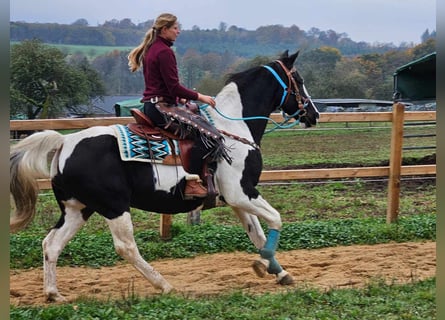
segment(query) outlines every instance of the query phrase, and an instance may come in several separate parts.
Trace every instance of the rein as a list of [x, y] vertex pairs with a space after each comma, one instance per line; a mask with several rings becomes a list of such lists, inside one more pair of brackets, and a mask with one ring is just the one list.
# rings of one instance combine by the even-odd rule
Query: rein
[[[250, 117], [246, 117], [238, 118], [230, 117], [224, 114], [216, 107], [212, 107], [218, 114], [227, 119], [233, 121], [243, 121], [262, 120], [266, 120], [271, 122], [276, 126], [272, 129], [266, 130], [265, 133], [273, 131], [277, 129], [286, 129], [291, 128], [298, 124], [299, 124], [299, 119], [290, 124], [284, 125], [297, 114], [300, 110], [295, 113], [289, 116], [283, 113], [284, 121], [280, 123], [278, 123], [269, 117], [258, 116]], [[259, 150], [260, 149], [259, 145], [254, 142], [250, 141], [245, 138], [235, 135], [221, 129], [217, 129], [220, 133], [233, 139], [249, 145]], [[205, 116], [212, 125], [215, 125], [213, 119], [206, 109], [211, 106], [207, 104], [202, 104], [204, 105], [199, 106], [199, 109]]]
[[282, 98], [280, 103], [279, 108], [286, 102], [288, 97], [289, 97], [291, 90], [291, 88], [285, 84], [283, 80], [281, 78], [273, 68], [267, 65], [264, 65], [266, 66], [262, 66], [271, 72], [282, 87], [283, 89], [283, 93]]
[[[260, 146], [254, 142], [248, 140], [248, 139], [241, 137], [220, 129], [217, 129], [220, 133], [233, 139], [249, 145], [256, 149], [260, 150]], [[215, 107], [213, 107], [214, 110], [223, 117], [230, 120], [239, 121], [255, 120], [260, 119], [269, 120], [273, 121], [273, 120], [267, 117], [257, 116], [257, 117], [235, 118], [229, 117], [223, 114], [220, 110]], [[206, 109], [211, 105], [206, 104], [199, 106], [199, 110], [204, 113], [209, 122], [214, 126], [214, 122], [210, 114], [209, 114]]]
[[[276, 63], [278, 63], [285, 73], [288, 79], [288, 84], [287, 86], [278, 74], [272, 67], [266, 65], [262, 66], [267, 69], [276, 79], [283, 88], [283, 93], [280, 105], [279, 104], [278, 108], [281, 112], [284, 119], [280, 125], [275, 123], [275, 127], [266, 131], [266, 133], [279, 129], [286, 128], [290, 128], [294, 126], [299, 123], [299, 119], [306, 114], [306, 108], [311, 98], [304, 98], [304, 105], [302, 102], [302, 98], [294, 77], [293, 78], [292, 73], [295, 69], [294, 68], [290, 70], [279, 60], [275, 60]], [[298, 110], [289, 116], [281, 107], [288, 101], [289, 97], [292, 93], [295, 94], [295, 98], [298, 104]], [[285, 125], [290, 119], [297, 117], [299, 118], [290, 125]], [[303, 86], [303, 90], [306, 92], [304, 85]], [[292, 86], [296, 90], [292, 91]]]
[[[278, 108], [281, 112], [284, 119], [282, 123], [278, 123], [269, 117], [259, 116], [235, 118], [223, 114], [216, 106], [212, 108], [225, 119], [236, 121], [267, 120], [273, 123], [275, 127], [264, 132], [267, 133], [279, 129], [287, 129], [299, 124], [299, 119], [290, 124], [285, 124], [295, 117], [301, 117], [300, 113], [306, 111], [305, 109], [310, 99], [305, 99], [304, 105], [301, 101], [301, 96], [295, 80], [292, 76], [293, 69], [289, 70], [280, 60], [275, 60], [285, 72], [288, 79], [288, 85], [286, 85], [276, 71], [271, 67], [267, 65], [263, 65], [275, 78], [279, 83], [283, 89], [283, 93], [280, 104]], [[289, 116], [282, 108], [282, 107], [288, 100], [293, 91], [294, 92], [298, 105], [298, 110]], [[243, 138], [220, 129], [217, 130], [224, 135], [248, 145], [253, 146], [256, 150], [261, 148], [255, 143]], [[204, 113], [206, 117], [213, 126], [214, 124], [213, 119], [207, 111], [208, 104], [204, 104], [199, 107], [199, 110]], [[292, 91], [292, 86], [296, 90]], [[304, 85], [303, 88], [305, 90]]]
[[282, 107], [284, 103], [286, 103], [289, 97], [292, 93], [292, 87], [294, 88], [294, 92], [299, 109], [302, 110], [304, 106], [301, 101], [301, 96], [297, 85], [294, 78], [292, 76], [292, 72], [294, 69], [289, 70], [280, 60], [275, 60], [276, 63], [278, 63], [285, 73], [288, 79], [288, 85], [286, 85], [276, 71], [271, 67], [267, 65], [262, 66], [272, 73], [272, 74], [283, 88], [283, 93], [280, 105], [279, 104], [278, 109]]

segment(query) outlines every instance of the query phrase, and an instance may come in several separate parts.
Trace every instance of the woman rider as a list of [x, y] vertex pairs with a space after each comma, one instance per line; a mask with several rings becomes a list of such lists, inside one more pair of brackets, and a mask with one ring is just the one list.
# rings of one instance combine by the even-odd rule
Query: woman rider
[[[164, 129], [167, 124], [166, 118], [164, 114], [157, 109], [156, 104], [161, 102], [176, 106], [178, 102], [183, 104], [188, 100], [196, 100], [214, 107], [216, 104], [214, 98], [189, 89], [180, 84], [178, 74], [177, 64], [175, 55], [171, 47], [180, 33], [179, 24], [175, 15], [167, 13], [163, 13], [157, 17], [153, 25], [147, 32], [142, 42], [135, 48], [130, 53], [128, 57], [130, 70], [133, 72], [137, 71], [142, 65], [145, 85], [142, 101], [144, 104], [144, 112], [152, 121], [157, 126]], [[209, 152], [198, 133], [195, 136], [195, 142], [191, 153], [190, 166], [190, 175], [186, 177], [187, 183], [184, 193], [186, 198], [190, 198], [197, 197], [201, 198], [207, 196], [207, 189], [203, 186], [199, 177], [202, 170], [204, 158]]]

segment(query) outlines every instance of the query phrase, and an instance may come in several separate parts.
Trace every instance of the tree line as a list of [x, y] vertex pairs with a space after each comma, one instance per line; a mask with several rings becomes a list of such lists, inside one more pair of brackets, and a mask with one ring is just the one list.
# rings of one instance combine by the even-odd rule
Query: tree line
[[[393, 91], [393, 74], [397, 68], [436, 50], [435, 40], [430, 38], [425, 42], [411, 48], [400, 50], [393, 49], [383, 53], [370, 53], [353, 56], [343, 55], [337, 47], [324, 46], [309, 50], [301, 49], [296, 66], [305, 80], [306, 86], [313, 97], [322, 98], [355, 98], [391, 100]], [[188, 49], [182, 55], [176, 52], [181, 81], [185, 86], [215, 95], [221, 90], [228, 75], [254, 66], [264, 64], [276, 58], [286, 49], [293, 49], [289, 47], [284, 47], [273, 55], [258, 55], [252, 58], [243, 58], [229, 52], [219, 54], [211, 52], [203, 53], [193, 48]], [[91, 61], [91, 65], [100, 75], [104, 82], [108, 94], [113, 95], [141, 94], [143, 87], [143, 78], [140, 72], [132, 73], [128, 71], [127, 58], [129, 51], [115, 51], [99, 56]], [[81, 54], [78, 59], [83, 59]]]
[[[356, 42], [351, 40], [346, 33], [339, 33], [333, 30], [322, 30], [313, 27], [305, 32], [296, 25], [285, 27], [281, 25], [273, 25], [261, 26], [254, 30], [248, 30], [221, 22], [218, 28], [210, 29], [200, 29], [198, 25], [189, 30], [182, 30], [180, 38], [176, 45], [177, 52], [182, 55], [191, 47], [202, 54], [213, 52], [219, 54], [230, 52], [237, 56], [251, 58], [260, 55], [272, 55], [287, 47], [308, 50], [324, 46], [337, 47], [343, 55], [355, 55], [369, 53], [381, 53], [395, 49], [405, 49], [413, 46], [413, 43], [401, 43], [398, 47], [391, 43], [378, 43], [370, 44], [363, 41]], [[97, 26], [89, 26], [88, 21], [80, 18], [71, 24], [43, 23], [10, 22], [10, 41], [21, 41], [33, 39], [39, 39], [45, 43], [60, 44], [110, 46], [135, 46], [140, 42], [148, 28], [154, 24], [152, 19], [136, 24], [127, 18], [120, 20], [113, 19]], [[436, 32], [427, 30], [424, 34], [418, 36], [423, 43], [426, 37], [436, 38]]]
[[[237, 54], [236, 48], [243, 47], [246, 52], [249, 46], [248, 42], [238, 44], [232, 49], [227, 48], [221, 51], [205, 50], [192, 46], [180, 49], [180, 43], [192, 43], [201, 41], [198, 35], [203, 33], [220, 34], [220, 42], [214, 39], [222, 47], [227, 44], [222, 35], [231, 32], [239, 34], [246, 31], [233, 26], [228, 28], [222, 22], [218, 30], [200, 30], [196, 27], [190, 33], [198, 38], [194, 40], [184, 40], [184, 30], [174, 47], [177, 57], [181, 81], [187, 86], [215, 96], [222, 88], [227, 75], [257, 65], [266, 63], [274, 59], [286, 49], [293, 50], [297, 47], [301, 50], [296, 66], [305, 80], [306, 86], [313, 98], [344, 98], [391, 99], [393, 88], [393, 74], [397, 68], [436, 50], [435, 32], [426, 31], [422, 36], [422, 43], [416, 46], [398, 47], [391, 46], [382, 51], [376, 50], [353, 55], [346, 53], [338, 45], [346, 36], [335, 37], [335, 32], [326, 32], [323, 36], [316, 30], [311, 31], [312, 37], [318, 34], [317, 39], [330, 35], [332, 45], [321, 44], [320, 40], [310, 44], [304, 43], [308, 33], [302, 31], [295, 26], [288, 28], [272, 26], [258, 28], [255, 32], [257, 39], [250, 44], [260, 52], [252, 56]], [[36, 118], [53, 117], [65, 110], [76, 112], [89, 113], [96, 100], [106, 95], [140, 95], [143, 90], [143, 78], [141, 72], [131, 73], [128, 68], [127, 51], [114, 50], [89, 60], [83, 53], [69, 54], [50, 46], [46, 36], [36, 34], [33, 39], [25, 39], [13, 38], [11, 29], [11, 40], [21, 41], [11, 46], [11, 109], [11, 116], [22, 114], [31, 119]], [[153, 22], [148, 20], [144, 25], [134, 25], [128, 19], [123, 21], [112, 21], [102, 25], [103, 29], [137, 30], [139, 28], [145, 31]], [[79, 20], [69, 27], [90, 28], [85, 21]], [[261, 49], [259, 43], [270, 46], [271, 52]], [[270, 40], [274, 33], [276, 37], [276, 43]], [[73, 32], [69, 37], [78, 39]], [[300, 47], [295, 45], [295, 41], [303, 45]], [[133, 45], [139, 44], [140, 38]]]

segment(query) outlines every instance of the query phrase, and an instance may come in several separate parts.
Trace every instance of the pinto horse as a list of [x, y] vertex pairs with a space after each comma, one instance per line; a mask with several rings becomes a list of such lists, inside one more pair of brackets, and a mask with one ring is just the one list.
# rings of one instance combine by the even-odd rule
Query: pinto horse
[[[130, 263], [156, 288], [165, 294], [173, 290], [172, 285], [141, 256], [135, 241], [130, 211], [131, 207], [153, 212], [175, 214], [202, 208], [205, 199], [185, 200], [182, 196], [186, 173], [183, 167], [136, 161], [123, 161], [120, 156], [116, 132], [112, 126], [96, 126], [73, 133], [64, 135], [52, 130], [47, 130], [30, 135], [10, 149], [10, 189], [15, 205], [15, 211], [10, 219], [10, 229], [12, 233], [24, 228], [34, 217], [38, 191], [35, 178], [51, 177], [53, 192], [61, 210], [61, 218], [43, 240], [44, 292], [47, 301], [64, 301], [64, 297], [58, 291], [56, 279], [56, 266], [58, 258], [67, 243], [95, 212], [104, 217], [111, 231], [116, 252]], [[263, 277], [267, 273], [276, 275], [277, 284], [288, 285], [294, 282], [292, 276], [274, 259], [282, 224], [280, 214], [260, 194], [256, 188], [262, 169], [262, 156], [259, 148], [270, 114], [279, 108], [284, 115], [297, 119], [302, 127], [310, 127], [316, 125], [319, 114], [306, 90], [302, 78], [294, 67], [299, 51], [291, 55], [286, 50], [277, 60], [231, 75], [223, 88], [216, 96], [216, 108], [204, 107], [202, 113], [224, 136], [224, 141], [232, 161], [220, 160], [215, 163], [214, 180], [221, 200], [231, 207], [239, 218], [250, 240], [259, 251], [260, 258], [251, 265], [257, 275]], [[266, 237], [258, 218], [265, 220], [268, 228]], [[53, 157], [49, 168], [48, 155]]]

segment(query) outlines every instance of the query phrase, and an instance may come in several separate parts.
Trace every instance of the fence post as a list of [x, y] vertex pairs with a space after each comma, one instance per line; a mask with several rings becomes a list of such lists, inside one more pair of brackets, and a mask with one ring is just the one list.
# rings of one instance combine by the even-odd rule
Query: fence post
[[160, 238], [163, 240], [170, 240], [172, 237], [171, 231], [172, 219], [172, 215], [170, 214], [161, 214], [160, 221]]
[[389, 170], [388, 191], [388, 202], [386, 223], [391, 223], [397, 220], [399, 211], [400, 189], [400, 183], [402, 159], [403, 130], [404, 122], [404, 112], [405, 106], [401, 103], [395, 103], [393, 106], [392, 127], [391, 134], [391, 142]]
[[187, 224], [192, 225], [199, 225], [200, 223], [200, 216], [201, 210], [199, 209], [195, 209], [197, 210], [193, 210], [187, 213]]

